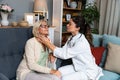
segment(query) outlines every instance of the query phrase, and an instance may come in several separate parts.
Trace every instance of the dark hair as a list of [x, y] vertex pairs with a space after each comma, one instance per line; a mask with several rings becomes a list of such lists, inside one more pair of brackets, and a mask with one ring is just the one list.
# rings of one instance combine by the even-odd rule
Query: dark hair
[[84, 34], [90, 45], [93, 46], [92, 41], [92, 37], [91, 30], [89, 24], [86, 24], [85, 20], [83, 16], [72, 16], [72, 18], [71, 18], [76, 25], [77, 28], [80, 27], [80, 31], [79, 32]]
[[85, 20], [82, 16], [72, 16], [72, 19], [74, 23], [75, 23], [77, 28], [80, 27], [80, 31], [78, 32], [85, 34], [86, 31]]

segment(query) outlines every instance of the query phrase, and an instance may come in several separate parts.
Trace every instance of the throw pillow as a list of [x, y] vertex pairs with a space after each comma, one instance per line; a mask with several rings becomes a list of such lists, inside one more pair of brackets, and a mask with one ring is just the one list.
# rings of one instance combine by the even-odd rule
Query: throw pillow
[[105, 69], [108, 70], [115, 72], [120, 73], [120, 61], [119, 63], [120, 59], [120, 45], [115, 44], [111, 43], [108, 43], [108, 52], [107, 59], [105, 65]]
[[[110, 35], [104, 34], [102, 38], [103, 39], [102, 42], [102, 46], [104, 46], [106, 48], [108, 44], [109, 42], [113, 43], [118, 44], [120, 45], [120, 38], [114, 35]], [[109, 50], [105, 49], [104, 53], [103, 52], [102, 60], [99, 66], [103, 68], [105, 65], [107, 55], [108, 51]]]
[[98, 65], [99, 65], [101, 61], [102, 55], [105, 49], [104, 47], [91, 47], [91, 51], [94, 57], [95, 57], [96, 63]]

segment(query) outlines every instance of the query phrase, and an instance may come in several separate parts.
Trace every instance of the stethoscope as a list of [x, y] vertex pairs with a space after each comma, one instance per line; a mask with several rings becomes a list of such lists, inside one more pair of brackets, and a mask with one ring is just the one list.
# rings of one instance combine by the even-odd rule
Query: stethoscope
[[82, 34], [75, 40], [76, 41], [72, 44], [71, 45], [71, 41], [73, 37], [74, 36], [71, 36], [67, 43], [67, 45], [69, 48], [74, 47], [74, 46], [77, 41], [77, 40], [81, 38]]

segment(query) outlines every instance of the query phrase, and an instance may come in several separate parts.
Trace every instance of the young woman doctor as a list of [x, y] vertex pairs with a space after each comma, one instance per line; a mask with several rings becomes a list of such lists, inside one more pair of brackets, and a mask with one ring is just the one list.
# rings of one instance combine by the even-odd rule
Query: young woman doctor
[[46, 45], [49, 48], [53, 51], [53, 56], [58, 57], [56, 58], [67, 59], [72, 58], [72, 60], [73, 64], [65, 66], [59, 68], [57, 73], [61, 78], [61, 80], [99, 80], [99, 78], [103, 75], [102, 70], [101, 68], [96, 65], [95, 60], [95, 59], [91, 53], [90, 45], [89, 44], [83, 33], [84, 33], [86, 28], [85, 25], [85, 21], [83, 17], [79, 16], [75, 17], [72, 17], [67, 25], [67, 32], [69, 32], [73, 35], [71, 36], [70, 36], [65, 45], [61, 48], [58, 47], [51, 43], [46, 37], [42, 36], [39, 39], [39, 41]]

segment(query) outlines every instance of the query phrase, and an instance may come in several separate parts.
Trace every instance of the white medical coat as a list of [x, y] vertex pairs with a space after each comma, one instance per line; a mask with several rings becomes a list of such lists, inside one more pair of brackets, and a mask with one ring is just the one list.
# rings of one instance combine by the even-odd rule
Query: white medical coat
[[[98, 80], [98, 79], [102, 74], [103, 76], [102, 71], [102, 69], [96, 65], [95, 60], [95, 59], [92, 54], [91, 51], [90, 46], [87, 40], [83, 34], [80, 33], [78, 34], [72, 38], [73, 39], [69, 42], [71, 43], [68, 43], [70, 39], [70, 37], [68, 40], [65, 45], [61, 48], [57, 47], [57, 49], [56, 47], [53, 53], [54, 55], [55, 56], [62, 59], [67, 59], [72, 58], [73, 65], [76, 72], [80, 72], [81, 71], [83, 72], [87, 75], [89, 79], [94, 80]], [[68, 45], [71, 44], [70, 46]]]

